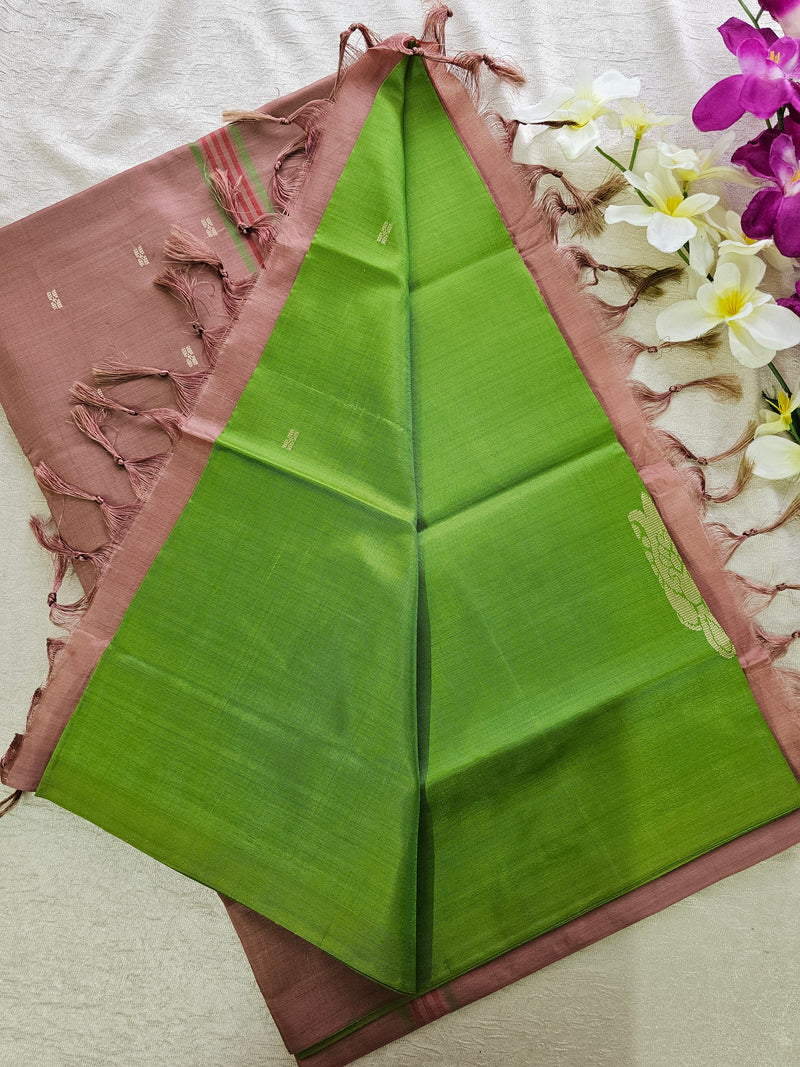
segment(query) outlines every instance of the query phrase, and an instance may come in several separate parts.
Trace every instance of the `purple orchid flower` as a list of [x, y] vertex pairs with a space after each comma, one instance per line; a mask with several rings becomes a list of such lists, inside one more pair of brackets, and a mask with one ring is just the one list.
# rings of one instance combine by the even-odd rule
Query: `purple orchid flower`
[[764, 130], [755, 138], [736, 149], [731, 158], [732, 163], [744, 166], [753, 175], [761, 178], [772, 179], [774, 174], [770, 161], [770, 151], [772, 145], [781, 132], [789, 134], [796, 143], [800, 145], [800, 116], [791, 113], [784, 116], [783, 131], [777, 127]]
[[[754, 239], [773, 238], [779, 251], [787, 257], [800, 256], [800, 127], [799, 123], [791, 122], [789, 132], [769, 131], [773, 136], [768, 140], [763, 134], [734, 154], [752, 171], [772, 182], [772, 187], [757, 192], [742, 215], [742, 229], [747, 236]], [[748, 162], [740, 154], [749, 148], [753, 151]], [[769, 140], [768, 157], [764, 159], [765, 147]]]
[[795, 294], [789, 297], [776, 299], [776, 303], [780, 305], [788, 308], [800, 317], [800, 280], [797, 280], [795, 288]]
[[773, 31], [751, 26], [739, 19], [732, 18], [718, 28], [728, 49], [737, 56], [742, 73], [724, 79], [712, 87], [696, 104], [692, 117], [698, 129], [705, 131], [727, 129], [747, 111], [762, 119], [767, 119], [785, 105], [800, 107], [800, 89], [789, 76], [800, 72], [800, 41], [790, 37], [777, 37]]
[[792, 36], [800, 33], [800, 0], [761, 0], [760, 7], [764, 10], [773, 18], [779, 22], [785, 34]]

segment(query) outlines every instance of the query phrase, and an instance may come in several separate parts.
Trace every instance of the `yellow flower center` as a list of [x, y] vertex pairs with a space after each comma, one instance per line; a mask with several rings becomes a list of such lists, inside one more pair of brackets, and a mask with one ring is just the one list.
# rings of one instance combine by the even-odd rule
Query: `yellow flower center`
[[782, 417], [788, 415], [791, 404], [791, 398], [781, 391], [777, 399], [778, 411]]
[[791, 184], [794, 184], [800, 181], [800, 168], [793, 173], [791, 180]]
[[781, 56], [780, 52], [770, 51], [769, 55], [769, 59], [775, 63], [779, 63]]
[[683, 202], [683, 197], [679, 195], [675, 195], [668, 198], [666, 202], [667, 211], [673, 216], [677, 209]]
[[734, 290], [721, 297], [719, 303], [719, 309], [722, 315], [726, 318], [732, 318], [739, 314], [746, 302], [742, 293], [738, 290]]

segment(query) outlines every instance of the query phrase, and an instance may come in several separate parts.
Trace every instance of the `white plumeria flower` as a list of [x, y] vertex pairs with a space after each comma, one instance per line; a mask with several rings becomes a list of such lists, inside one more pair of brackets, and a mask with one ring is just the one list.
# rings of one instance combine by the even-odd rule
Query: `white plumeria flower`
[[615, 100], [637, 96], [640, 91], [640, 80], [636, 78], [627, 78], [618, 71], [610, 70], [593, 79], [589, 68], [582, 64], [578, 69], [574, 87], [561, 87], [553, 92], [546, 100], [530, 107], [519, 108], [516, 117], [527, 123], [551, 121], [570, 123], [560, 128], [555, 140], [569, 160], [575, 160], [600, 144], [601, 132], [597, 119], [609, 112], [608, 104]]
[[719, 161], [733, 142], [734, 133], [727, 133], [717, 140], [713, 146], [698, 152], [690, 148], [683, 149], [674, 144], [662, 141], [657, 146], [660, 165], [673, 171], [678, 181], [686, 187], [696, 181], [714, 179], [726, 182], [755, 187], [758, 183], [744, 170], [727, 165], [721, 165]]
[[709, 222], [722, 239], [719, 246], [719, 255], [736, 255], [743, 256], [763, 254], [768, 264], [780, 272], [792, 270], [792, 261], [778, 251], [772, 239], [753, 239], [744, 234], [741, 224], [741, 216], [734, 211], [726, 210], [723, 221], [713, 210], [709, 215]]
[[668, 126], [680, 121], [681, 116], [667, 116], [659, 115], [649, 109], [646, 104], [640, 101], [631, 99], [620, 99], [618, 102], [619, 114], [613, 111], [608, 112], [606, 120], [611, 127], [624, 130], [631, 129], [638, 140], [650, 129], [656, 126]]
[[790, 397], [781, 391], [776, 401], [777, 409], [762, 409], [761, 416], [767, 420], [756, 428], [755, 433], [756, 438], [767, 435], [773, 435], [788, 432], [792, 424], [792, 413], [800, 407], [800, 392]]
[[685, 197], [672, 171], [662, 168], [645, 174], [643, 178], [631, 171], [625, 171], [625, 176], [630, 185], [644, 194], [651, 206], [644, 204], [625, 206], [612, 205], [605, 210], [605, 218], [607, 223], [627, 222], [633, 225], [647, 227], [647, 241], [662, 252], [673, 253], [696, 236], [705, 223], [700, 217], [718, 202], [719, 197], [711, 194], [699, 193]]
[[701, 336], [722, 323], [727, 324], [731, 351], [735, 358], [745, 366], [753, 368], [764, 366], [772, 360], [776, 352], [800, 343], [800, 318], [789, 309], [776, 304], [772, 296], [756, 289], [765, 272], [765, 264], [756, 257], [721, 257], [713, 282], [699, 286], [695, 299], [678, 302], [660, 313], [656, 321], [656, 330], [661, 340], [680, 341], [691, 340]]
[[766, 479], [780, 480], [800, 475], [800, 445], [787, 438], [772, 436], [762, 436], [753, 441], [746, 450], [746, 457], [753, 465], [754, 473]]

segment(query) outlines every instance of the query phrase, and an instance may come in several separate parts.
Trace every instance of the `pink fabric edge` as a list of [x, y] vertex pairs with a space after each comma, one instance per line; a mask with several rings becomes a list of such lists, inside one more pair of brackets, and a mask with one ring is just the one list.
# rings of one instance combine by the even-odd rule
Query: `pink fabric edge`
[[291, 215], [287, 216], [271, 257], [269, 270], [259, 273], [253, 292], [244, 306], [221, 353], [219, 365], [206, 386], [165, 471], [114, 558], [112, 569], [99, 585], [96, 598], [71, 637], [38, 706], [31, 732], [23, 735], [3, 776], [4, 785], [34, 792], [59, 739], [98, 662], [165, 539], [177, 521], [205, 467], [212, 445], [226, 424], [263, 351], [266, 342], [288, 296], [320, 220], [370, 108], [377, 88], [401, 57], [395, 49], [373, 48], [348, 73], [322, 136], [317, 164], [311, 169]]

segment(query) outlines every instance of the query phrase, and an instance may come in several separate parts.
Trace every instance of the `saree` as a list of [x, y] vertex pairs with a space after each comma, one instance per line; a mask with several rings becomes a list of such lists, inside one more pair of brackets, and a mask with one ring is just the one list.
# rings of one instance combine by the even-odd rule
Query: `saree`
[[[343, 794], [334, 765], [326, 763], [330, 736], [317, 746], [322, 751], [309, 760], [311, 773], [336, 782], [337, 807], [315, 829], [323, 839], [316, 839], [311, 850], [329, 863], [355, 840], [382, 840], [382, 855], [375, 857], [373, 848], [360, 862], [376, 880], [358, 887], [347, 905], [348, 912], [358, 903], [357, 923], [330, 922], [330, 912], [325, 910], [337, 905], [350, 873], [314, 872], [314, 883], [304, 887], [304, 892], [319, 893], [319, 878], [332, 878], [322, 895], [307, 903], [306, 918], [268, 908], [285, 925], [333, 949], [357, 968], [406, 995], [421, 994], [432, 1006], [436, 998], [430, 995], [447, 981], [449, 989], [457, 987], [458, 974], [502, 951], [512, 949], [515, 942], [565, 924], [563, 887], [553, 882], [547, 856], [561, 848], [579, 848], [585, 856], [581, 808], [604, 808], [603, 786], [597, 773], [592, 780], [592, 764], [602, 762], [605, 776], [608, 757], [619, 749], [621, 738], [604, 739], [606, 721], [595, 728], [587, 721], [582, 742], [566, 744], [572, 731], [571, 718], [592, 720], [586, 709], [553, 706], [554, 719], [545, 724], [544, 740], [513, 736], [513, 728], [524, 730], [521, 720], [514, 721], [514, 709], [525, 718], [518, 702], [519, 668], [507, 675], [508, 661], [520, 658], [534, 642], [534, 625], [521, 626], [523, 601], [530, 597], [532, 587], [540, 587], [539, 612], [541, 618], [548, 619], [547, 629], [567, 626], [555, 607], [565, 597], [565, 583], [572, 579], [575, 591], [597, 584], [596, 601], [587, 600], [587, 615], [601, 615], [600, 606], [609, 598], [609, 588], [636, 587], [631, 618], [613, 618], [614, 642], [610, 646], [607, 629], [595, 645], [585, 634], [576, 658], [588, 661], [596, 675], [598, 708], [620, 703], [619, 694], [611, 698], [607, 687], [619, 676], [620, 663], [626, 659], [625, 642], [640, 638], [646, 623], [652, 627], [652, 645], [660, 645], [667, 630], [673, 642], [670, 655], [683, 662], [680, 672], [693, 674], [695, 682], [688, 688], [718, 691], [721, 699], [717, 708], [700, 707], [705, 701], [683, 704], [683, 714], [669, 725], [674, 764], [667, 770], [659, 763], [660, 772], [665, 772], [664, 789], [671, 793], [685, 774], [691, 780], [682, 817], [679, 806], [669, 812], [675, 822], [651, 823], [649, 835], [631, 842], [629, 828], [602, 823], [602, 836], [619, 857], [629, 858], [630, 866], [613, 872], [627, 889], [646, 875], [659, 872], [675, 860], [665, 859], [678, 837], [683, 859], [737, 836], [752, 825], [769, 822], [796, 807], [795, 783], [762, 723], [731, 656], [721, 656], [702, 630], [687, 631], [677, 623], [653, 578], [652, 567], [631, 533], [631, 513], [641, 514], [641, 527], [652, 531], [653, 516], [640, 485], [608, 428], [608, 422], [576, 372], [571, 380], [571, 401], [575, 403], [575, 437], [553, 441], [548, 453], [549, 439], [556, 437], [553, 423], [548, 423], [544, 397], [531, 385], [523, 391], [524, 372], [528, 367], [528, 335], [536, 338], [541, 361], [538, 372], [557, 374], [562, 381], [571, 366], [565, 348], [549, 324], [548, 312], [532, 295], [521, 265], [536, 260], [540, 289], [567, 287], [567, 279], [556, 263], [549, 264], [545, 242], [520, 202], [514, 204], [514, 190], [494, 194], [505, 206], [506, 233], [514, 228], [514, 248], [508, 245], [486, 196], [451, 139], [449, 147], [453, 155], [446, 168], [448, 175], [459, 174], [459, 192], [471, 209], [464, 211], [464, 202], [453, 214], [470, 221], [470, 233], [438, 228], [422, 209], [445, 202], [445, 189], [437, 190], [427, 167], [448, 139], [445, 115], [421, 71], [420, 56], [404, 60], [387, 71], [397, 54], [407, 57], [410, 49], [386, 43], [359, 69], [370, 87], [368, 117], [330, 197], [332, 212], [316, 219], [322, 204], [314, 201], [313, 175], [297, 204], [294, 221], [312, 239], [295, 287], [290, 288], [294, 299], [300, 302], [299, 320], [293, 324], [280, 308], [271, 307], [260, 277], [224, 349], [227, 362], [219, 367], [242, 378], [242, 389], [216, 372], [203, 396], [211, 404], [217, 387], [227, 403], [238, 390], [244, 407], [237, 407], [234, 416], [244, 420], [239, 425], [228, 419], [222, 422], [213, 408], [199, 407], [153, 496], [145, 504], [150, 510], [160, 509], [166, 526], [177, 518], [177, 471], [182, 449], [185, 461], [211, 440], [210, 426], [215, 428], [215, 447], [247, 467], [266, 463], [268, 442], [273, 441], [273, 452], [268, 455], [270, 473], [280, 470], [279, 489], [254, 492], [251, 506], [259, 505], [246, 522], [239, 520], [227, 543], [247, 546], [246, 557], [257, 559], [256, 544], [245, 540], [249, 529], [260, 545], [273, 515], [292, 515], [290, 535], [281, 541], [281, 558], [293, 549], [305, 560], [325, 562], [317, 541], [313, 548], [303, 539], [303, 526], [316, 531], [326, 521], [335, 531], [336, 556], [326, 563], [331, 573], [316, 576], [332, 600], [320, 617], [320, 604], [311, 609], [322, 628], [313, 643], [317, 652], [329, 646], [329, 657], [318, 667], [314, 682], [314, 711], [328, 717], [327, 728], [335, 736], [342, 731], [349, 737], [352, 725], [347, 722], [353, 690], [366, 701], [391, 707], [396, 692], [416, 693], [416, 709], [407, 704], [383, 726], [389, 734], [371, 736], [380, 724], [369, 718], [368, 727], [356, 727], [356, 736], [368, 746], [361, 753], [357, 746], [344, 761], [363, 762], [368, 780], [356, 782], [357, 794]], [[127, 828], [134, 808], [141, 819], [147, 797], [129, 792], [133, 778], [151, 797], [162, 796], [167, 782], [146, 780], [141, 766], [155, 763], [153, 753], [163, 751], [154, 724], [152, 744], [157, 747], [148, 753], [142, 748], [143, 765], [138, 764], [111, 804], [101, 788], [81, 776], [92, 766], [91, 779], [105, 758], [103, 746], [113, 744], [114, 777], [120, 771], [119, 754], [130, 748], [130, 740], [113, 732], [126, 726], [122, 721], [104, 719], [101, 727], [89, 729], [99, 749], [89, 749], [79, 733], [81, 716], [93, 713], [80, 710], [67, 731], [40, 789], [69, 807], [108, 812], [126, 824], [122, 836], [134, 836], [138, 831]], [[749, 645], [734, 606], [715, 583], [720, 579], [703, 539], [688, 534], [699, 525], [681, 498], [681, 485], [642, 430], [631, 431], [641, 416], [623, 394], [614, 401], [628, 406], [624, 436], [628, 456], [635, 457], [663, 511], [679, 515], [684, 554], [692, 560], [697, 578], [717, 616], [725, 618], [752, 682], [761, 694], [762, 711], [781, 710], [781, 693], [773, 692], [765, 658]], [[303, 426], [287, 425], [281, 442], [277, 427], [263, 427], [264, 394], [250, 394], [250, 416], [246, 407], [250, 386], [258, 384], [258, 371], [249, 377], [242, 368], [232, 368], [239, 350], [251, 350], [262, 328], [265, 309], [276, 316], [274, 338], [280, 322], [289, 333], [283, 341], [277, 334], [288, 363], [274, 371], [273, 364], [265, 365], [263, 387], [271, 397], [284, 378], [293, 382], [298, 372], [288, 355], [308, 348], [319, 350], [321, 363], [302, 366], [316, 377], [292, 387], [322, 395], [318, 399], [310, 432], [320, 438], [323, 426], [337, 433], [335, 458], [314, 455], [303, 459]], [[523, 879], [510, 859], [524, 850], [510, 838], [530, 800], [528, 792], [534, 769], [544, 761], [541, 744], [556, 769], [548, 804], [548, 787], [543, 786], [538, 856], [543, 861], [550, 894], [537, 901], [535, 918], [518, 894]], [[362, 212], [366, 174], [379, 185], [383, 197], [373, 208], [382, 217], [367, 256], [363, 255], [356, 272], [364, 274], [365, 264], [385, 283], [373, 288], [389, 290], [390, 300], [365, 306], [346, 301], [348, 290], [353, 288], [352, 278], [342, 287], [348, 256], [338, 251], [345, 246], [356, 202]], [[638, 768], [639, 779], [630, 783], [631, 793], [622, 792], [628, 811], [644, 801], [636, 799], [643, 783], [654, 775], [654, 765], [647, 762], [648, 751], [663, 751], [662, 715], [645, 716], [646, 740], [638, 735], [640, 705], [636, 692], [648, 688], [636, 675], [627, 679], [632, 688], [628, 715], [623, 716], [623, 736], [636, 756], [631, 767]], [[465, 718], [450, 723], [457, 702], [447, 697], [452, 682], [449, 642], [475, 634], [479, 639], [487, 628], [493, 636], [505, 614], [512, 616], [511, 632], [506, 631], [488, 665], [477, 658], [477, 646], [457, 658], [475, 661], [474, 671], [463, 678], [463, 688], [476, 694], [476, 707], [462, 709]], [[125, 573], [125, 548], [114, 561], [118, 583], [105, 597], [103, 585], [82, 628], [78, 629], [65, 651], [72, 672], [85, 669], [79, 665], [82, 642], [97, 644], [98, 629], [86, 636], [89, 619], [100, 620], [111, 610], [108, 601], [135, 590], [138, 580], [135, 568], [141, 566], [132, 549], [127, 552], [134, 573]], [[270, 653], [283, 660], [298, 656], [313, 630], [308, 620], [296, 621], [285, 630], [287, 645], [276, 646], [277, 618], [269, 620], [270, 641], [250, 637], [245, 641], [240, 633], [231, 634], [236, 673], [240, 677], [252, 664], [239, 664], [237, 649], [260, 661]], [[477, 760], [469, 745], [481, 741], [481, 711], [490, 706], [511, 717], [511, 735], [489, 762], [498, 761], [488, 779], [474, 769]], [[123, 630], [118, 630], [121, 662], [135, 657], [153, 662], [153, 647], [142, 655], [134, 642], [152, 638], [173, 662], [177, 651], [154, 624], [164, 616], [164, 593], [155, 588], [151, 613], [141, 615], [138, 637], [134, 631], [132, 647], [125, 644]], [[196, 557], [199, 545], [206, 561], [213, 546], [198, 539], [203, 528], [209, 528], [201, 494], [191, 497], [199, 526], [192, 528], [185, 512], [168, 539], [166, 547], [176, 545], [171, 564]], [[192, 868], [193, 874], [250, 903], [263, 904], [252, 895], [262, 891], [263, 873], [259, 868], [248, 881], [241, 862], [241, 841], [224, 841], [224, 846], [237, 853], [235, 884], [227, 882], [218, 868]], [[630, 479], [620, 491], [626, 493], [622, 528], [630, 540], [626, 545], [608, 519], [604, 527], [595, 510], [582, 514], [597, 480], [609, 489]], [[569, 524], [562, 517], [561, 540], [571, 524], [570, 554], [566, 561], [553, 546], [539, 560], [538, 569], [530, 562], [530, 555], [542, 556], [541, 532], [536, 539], [536, 554], [526, 532], [533, 510], [551, 523], [566, 512]], [[519, 285], [519, 307], [530, 306], [516, 324], [517, 335], [504, 328], [502, 304], [492, 300], [496, 296], [483, 260], [510, 260], [514, 267], [500, 271], [504, 291]], [[350, 678], [347, 702], [335, 691], [326, 695], [335, 676], [331, 665], [343, 656], [340, 645], [329, 636], [347, 618], [357, 628], [343, 641], [351, 654], [358, 652], [358, 682]], [[569, 906], [577, 915], [615, 890], [602, 880], [608, 875], [598, 842], [598, 858], [588, 866], [582, 893], [574, 894]], [[514, 558], [513, 571], [526, 576], [516, 602], [502, 580], [502, 572], [492, 569], [490, 548], [501, 536], [510, 544], [519, 544], [519, 555]], [[228, 486], [237, 497], [250, 496], [249, 478], [236, 486], [230, 469], [221, 468], [211, 494], [214, 499], [213, 542], [226, 540], [220, 536], [220, 515], [236, 513], [221, 492]], [[486, 885], [497, 886], [490, 878], [489, 867], [508, 865], [509, 880], [501, 886], [502, 908], [483, 900], [485, 910], [476, 923], [474, 909], [462, 908], [464, 895], [476, 887], [486, 896]], [[361, 358], [355, 383], [345, 376], [344, 399], [332, 399], [327, 408], [317, 374], [327, 383], [344, 351]], [[223, 814], [226, 827], [232, 826], [253, 843], [255, 829], [246, 816], [253, 808], [253, 796], [245, 788], [239, 799], [240, 807], [231, 806], [237, 797], [227, 796]], [[237, 604], [245, 604], [225, 618], [231, 628], [239, 612], [251, 619], [258, 615], [253, 603], [247, 601], [248, 590], [260, 604], [263, 593], [251, 571], [241, 576], [242, 585], [236, 588]], [[598, 347], [596, 325], [593, 321], [558, 322], [575, 350]], [[544, 687], [541, 707], [551, 702], [566, 671], [565, 662], [554, 661], [549, 682], [539, 654], [534, 688]], [[580, 781], [583, 793], [572, 814], [576, 819], [571, 847], [568, 834], [564, 835], [563, 785], [558, 779], [571, 772], [569, 795]], [[369, 350], [354, 353], [337, 333], [332, 352], [324, 343], [334, 320], [358, 335], [369, 337]], [[309, 330], [308, 308], [327, 304], [331, 310], [312, 346], [291, 334], [292, 329]], [[301, 457], [294, 479], [315, 486], [311, 502], [306, 505], [288, 482], [293, 471], [275, 462], [275, 451], [279, 447], [291, 460]], [[474, 159], [486, 141], [463, 116], [463, 104], [450, 104], [450, 113], [459, 115], [459, 135], [469, 144]], [[201, 633], [212, 632], [201, 602], [180, 598], [180, 615], [187, 611], [194, 624], [189, 628]], [[176, 601], [175, 590], [191, 590], [198, 585], [196, 570], [175, 573], [167, 579], [167, 601]], [[282, 270], [290, 271], [282, 261], [298, 252], [293, 245], [299, 239], [291, 229], [284, 247], [279, 240], [271, 255], [279, 281]], [[280, 870], [281, 861], [297, 859], [299, 841], [279, 842], [270, 865], [283, 879], [291, 872]], [[483, 937], [489, 927], [491, 946], [468, 944], [468, 931], [450, 918], [451, 929], [442, 929], [442, 917], [456, 913]], [[374, 796], [373, 773], [377, 773], [388, 804], [373, 811], [358, 810], [356, 797]], [[477, 853], [463, 856], [464, 842], [452, 833], [466, 819], [479, 832]], [[387, 366], [403, 376], [379, 385], [369, 375], [386, 352], [396, 357]], [[489, 406], [484, 356], [500, 371], [507, 388], [503, 393], [492, 376], [497, 408]], [[287, 738], [273, 748], [285, 775], [300, 769], [301, 761], [291, 747], [280, 753], [281, 745], [287, 746]], [[472, 372], [464, 394], [471, 403], [435, 403], [427, 411], [421, 396], [437, 398], [459, 395], [466, 369]], [[43, 698], [42, 710], [59, 698], [58, 685], [76, 685], [75, 677], [62, 681], [67, 676], [60, 667]], [[231, 762], [242, 762], [242, 749], [228, 756], [228, 769], [203, 764], [200, 773], [206, 784], [215, 772], [231, 780]], [[492, 512], [479, 537], [470, 543], [469, 527], [476, 520], [469, 514], [484, 505]], [[452, 793], [452, 779], [467, 776], [466, 796], [477, 810], [450, 808], [461, 802]], [[217, 585], [226, 586], [235, 577], [235, 567], [227, 553], [217, 561]], [[125, 675], [108, 677], [113, 696], [100, 699], [108, 708], [131, 686]], [[471, 614], [463, 606], [471, 602], [462, 590], [459, 575], [475, 578], [480, 595]], [[440, 324], [443, 306], [428, 295], [443, 286], [456, 310], [445, 324]], [[531, 455], [523, 449], [532, 425], [539, 426], [541, 437], [537, 437], [537, 464], [532, 471], [526, 465]], [[221, 831], [214, 827], [213, 845], [204, 844], [200, 850], [213, 864], [226, 862], [217, 836]], [[280, 813], [280, 821], [293, 833], [307, 800]], [[443, 247], [451, 257], [454, 250], [465, 250], [465, 260], [453, 270], [435, 262]], [[383, 939], [386, 955], [381, 959], [364, 955], [363, 940]], [[519, 794], [511, 789], [503, 800], [493, 779], [519, 776]], [[681, 703], [666, 684], [654, 710], [660, 712]], [[772, 721], [789, 758], [796, 742], [778, 719]], [[608, 542], [622, 554], [605, 577], [597, 573], [600, 560], [608, 565]], [[336, 422], [344, 416], [364, 423], [357, 440]], [[214, 735], [214, 744], [200, 743], [216, 764], [224, 738]], [[361, 471], [365, 462], [356, 462], [354, 448], [359, 455], [372, 455], [376, 467], [367, 467], [365, 475], [356, 480], [353, 471]], [[447, 80], [427, 72], [441, 99], [448, 98]], [[467, 285], [459, 303], [458, 293], [444, 284], [451, 273]], [[292, 723], [292, 734], [303, 734], [309, 707], [301, 705], [301, 717]], [[450, 365], [437, 365], [435, 354], [444, 350], [459, 354]], [[559, 762], [562, 746], [573, 747], [569, 760], [577, 760], [573, 768]], [[543, 494], [534, 507], [526, 495], [529, 481]], [[748, 775], [736, 761], [737, 750], [747, 746]], [[706, 765], [713, 750], [719, 777], [705, 776]], [[487, 419], [489, 430], [475, 431], [467, 416]], [[570, 471], [568, 478], [558, 478], [559, 470], [574, 461], [585, 470]], [[466, 455], [467, 478], [459, 485], [453, 480]], [[606, 533], [603, 552], [592, 546], [598, 528]], [[732, 705], [740, 709], [734, 725], [721, 713]], [[528, 227], [533, 229], [532, 248], [520, 253]], [[712, 800], [723, 791], [729, 804], [724, 812]], [[70, 765], [69, 737], [82, 754]], [[187, 728], [170, 725], [171, 745]], [[332, 250], [346, 262], [325, 263], [325, 253]], [[538, 867], [525, 869], [525, 882], [537, 881]], [[390, 620], [392, 640], [379, 641], [385, 623]], [[503, 346], [503, 361], [489, 340], [500, 336]], [[146, 597], [149, 585], [142, 583], [133, 608]], [[283, 394], [283, 403], [298, 406], [299, 395]], [[358, 68], [350, 75], [353, 94], [360, 85]], [[383, 77], [377, 95], [373, 94], [376, 66]], [[376, 556], [384, 566], [391, 564], [388, 574], [377, 575]], [[431, 882], [434, 855], [442, 882]], [[488, 700], [482, 681], [500, 689]], [[455, 944], [469, 953], [451, 962]], [[402, 643], [395, 634], [398, 621], [406, 623]], [[198, 649], [198, 661], [208, 661], [211, 648]], [[326, 281], [332, 278], [338, 283], [334, 295], [326, 291]], [[358, 514], [360, 533], [351, 530], [351, 514]], [[404, 255], [388, 267], [385, 252]], [[299, 647], [291, 643], [292, 629], [302, 632]], [[128, 814], [120, 807], [120, 795], [126, 795], [130, 803]], [[427, 738], [409, 732], [416, 710], [417, 728]], [[506, 840], [506, 852], [497, 852], [499, 832]], [[305, 686], [309, 679], [308, 664], [298, 672]], [[419, 768], [426, 767], [425, 791], [421, 790]], [[92, 708], [89, 688], [80, 709]], [[164, 621], [170, 630], [179, 629], [174, 617]], [[187, 527], [187, 543], [173, 540]], [[253, 439], [253, 426], [270, 437]], [[91, 686], [103, 684], [101, 673], [95, 673]], [[242, 738], [245, 750], [252, 747], [252, 735]], [[214, 477], [210, 460], [202, 479]], [[147, 584], [159, 577], [152, 567], [148, 573]], [[174, 819], [174, 808], [162, 813], [162, 819]], [[707, 819], [696, 820], [697, 809], [707, 811]], [[414, 874], [419, 879], [416, 900], [413, 900]], [[411, 905], [417, 910], [416, 928], [410, 917]], [[424, 910], [430, 908], [430, 928], [425, 925]], [[554, 273], [549, 283], [541, 261]], [[410, 367], [408, 349], [419, 355]], [[236, 729], [246, 735], [247, 722], [243, 720]], [[157, 566], [168, 567], [166, 550]], [[265, 685], [263, 675], [254, 680], [259, 690]], [[421, 247], [424, 253], [413, 259], [411, 250]], [[464, 629], [459, 632], [454, 620], [464, 619]], [[413, 455], [408, 454], [408, 437], [413, 438]], [[651, 808], [660, 807], [658, 797], [651, 797]], [[151, 826], [157, 823], [157, 812], [149, 814]], [[323, 837], [336, 827], [333, 842]], [[313, 858], [303, 853], [303, 864], [312, 864]], [[411, 390], [404, 384], [406, 375], [414, 382]], [[379, 647], [389, 645], [389, 661]], [[339, 208], [335, 197], [344, 198], [345, 208]], [[425, 849], [426, 836], [437, 847]], [[403, 181], [398, 178], [397, 161], [399, 156]], [[380, 153], [392, 148], [390, 161]], [[389, 828], [396, 828], [398, 836], [389, 838]], [[385, 132], [394, 128], [394, 144]], [[502, 588], [502, 604], [493, 599]], [[330, 926], [330, 934], [321, 935], [321, 927]], [[397, 341], [410, 335], [414, 344]], [[416, 660], [414, 685], [410, 665]], [[401, 361], [393, 342], [407, 358]], [[417, 837], [408, 831], [417, 822]], [[508, 548], [500, 561], [506, 568]], [[377, 922], [377, 927], [364, 926], [367, 920]], [[410, 433], [411, 414], [417, 429]], [[172, 853], [167, 861], [180, 866]], [[419, 565], [424, 545], [424, 570]], [[91, 816], [105, 822], [107, 814]], [[564, 632], [574, 642], [574, 630]], [[112, 664], [113, 658], [104, 657], [103, 664]], [[327, 158], [322, 150], [317, 165]], [[479, 314], [468, 314], [470, 309], [480, 308]], [[571, 499], [564, 483], [572, 485]], [[443, 737], [450, 753], [443, 753]], [[592, 369], [583, 370], [591, 381]], [[415, 479], [420, 489], [412, 494]], [[441, 529], [445, 539], [437, 544]], [[343, 573], [338, 583], [331, 577]], [[172, 704], [178, 693], [170, 691]], [[638, 591], [649, 582], [649, 591]]]

